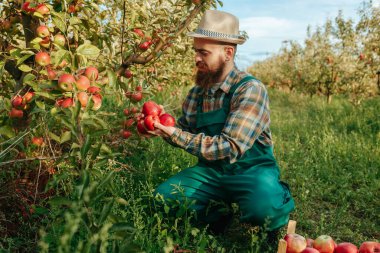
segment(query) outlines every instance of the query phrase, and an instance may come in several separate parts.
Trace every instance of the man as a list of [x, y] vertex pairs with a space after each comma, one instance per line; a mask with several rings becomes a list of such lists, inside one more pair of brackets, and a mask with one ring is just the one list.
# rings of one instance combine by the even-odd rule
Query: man
[[[197, 211], [199, 219], [208, 223], [218, 232], [223, 231], [227, 216], [219, 211], [217, 207], [210, 207], [211, 202], [237, 203], [241, 212], [240, 221], [263, 227], [268, 231], [275, 231], [287, 224], [290, 212], [294, 209], [294, 202], [291, 196], [287, 185], [279, 180], [279, 170], [273, 154], [271, 135], [269, 127], [270, 120], [268, 95], [265, 86], [261, 82], [244, 72], [239, 71], [234, 64], [234, 59], [237, 44], [245, 43], [245, 37], [239, 34], [239, 22], [237, 18], [229, 13], [213, 10], [208, 10], [204, 14], [196, 31], [188, 34], [194, 38], [195, 62], [197, 67], [196, 84], [189, 92], [183, 104], [183, 114], [178, 121], [178, 127], [168, 127], [156, 122], [155, 126], [158, 130], [151, 133], [165, 138], [170, 144], [183, 149], [198, 157], [198, 162], [195, 166], [188, 168], [173, 176], [159, 186], [156, 191], [166, 199], [174, 199], [183, 200], [183, 196], [196, 201], [192, 207]], [[183, 190], [182, 196], [176, 192], [178, 184]]]

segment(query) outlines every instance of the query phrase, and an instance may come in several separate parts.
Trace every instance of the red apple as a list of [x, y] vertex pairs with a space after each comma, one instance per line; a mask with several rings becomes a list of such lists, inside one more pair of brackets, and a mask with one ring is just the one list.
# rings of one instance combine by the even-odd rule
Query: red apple
[[16, 107], [21, 107], [23, 104], [23, 98], [19, 95], [17, 95], [12, 99], [12, 103], [11, 101], [13, 107], [18, 108]]
[[301, 253], [320, 253], [318, 250], [313, 248], [308, 247], [304, 249]]
[[135, 91], [142, 91], [143, 89], [143, 87], [139, 85], [135, 87]]
[[86, 107], [88, 102], [89, 97], [87, 93], [83, 91], [82, 91], [78, 93], [77, 96], [78, 99], [82, 107]]
[[143, 51], [146, 51], [149, 47], [151, 43], [148, 41], [146, 41], [144, 42], [139, 45], [139, 49]]
[[98, 110], [99, 110], [102, 104], [102, 96], [99, 94], [93, 94], [92, 96], [92, 100], [94, 103], [92, 109], [93, 110], [97, 111]]
[[55, 71], [48, 67], [47, 70], [47, 75], [49, 80], [53, 80], [55, 79], [57, 74], [56, 73]]
[[362, 243], [359, 249], [359, 253], [376, 253], [380, 252], [380, 243], [378, 242], [371, 241], [367, 241]]
[[32, 99], [34, 95], [34, 92], [31, 92], [29, 91], [25, 93], [23, 97], [24, 104], [25, 103], [29, 103]]
[[127, 116], [128, 116], [130, 112], [127, 108], [123, 110], [124, 115]]
[[50, 64], [51, 63], [51, 59], [49, 54], [45, 52], [38, 52], [35, 56], [35, 61], [36, 61], [38, 65], [42, 66], [46, 66]]
[[9, 113], [10, 118], [22, 118], [23, 116], [23, 111], [15, 108], [12, 108], [10, 112]]
[[134, 114], [139, 112], [138, 108], [137, 107], [133, 107], [130, 109], [131, 113], [135, 113]]
[[50, 11], [48, 7], [44, 4], [39, 4], [37, 7], [36, 11], [40, 13], [41, 15], [45, 15], [50, 13]]
[[124, 139], [128, 139], [132, 134], [130, 131], [126, 130], [121, 130], [121, 134]]
[[134, 124], [135, 120], [131, 118], [132, 119], [125, 120], [123, 123], [124, 128], [128, 128], [132, 126]]
[[42, 25], [38, 27], [36, 31], [38, 36], [38, 37], [43, 38], [44, 38], [50, 35], [50, 32], [47, 26], [43, 25]]
[[154, 116], [158, 116], [160, 115], [162, 110], [160, 106], [153, 101], [148, 101], [144, 103], [142, 109], [142, 113], [146, 116], [150, 115]]
[[85, 71], [85, 75], [89, 80], [94, 81], [98, 79], [98, 69], [96, 67], [90, 66], [91, 67], [87, 67]]
[[70, 4], [68, 9], [68, 13], [74, 13], [75, 11], [75, 5], [74, 4]]
[[64, 91], [72, 91], [76, 81], [73, 75], [65, 73], [61, 75], [58, 80], [58, 86]]
[[50, 38], [48, 37], [43, 38], [39, 43], [40, 45], [41, 46], [45, 48], [49, 48], [50, 46]]
[[32, 137], [32, 141], [31, 139], [33, 145], [38, 146], [42, 146], [44, 144], [44, 140], [43, 137]]
[[133, 29], [134, 33], [135, 33], [139, 36], [143, 38], [144, 36], [145, 38], [145, 36], [144, 32], [140, 29], [139, 28], [135, 28]]
[[90, 86], [90, 80], [85, 76], [81, 75], [76, 81], [76, 85], [77, 89], [83, 91], [87, 90]]
[[307, 238], [306, 240], [307, 244], [307, 248], [308, 247], [312, 248], [313, 246], [314, 240], [310, 238]]
[[339, 243], [335, 249], [334, 253], [358, 253], [358, 249], [354, 244], [347, 242], [342, 242], [344, 243]]
[[27, 13], [32, 13], [36, 11], [36, 5], [34, 3], [26, 2], [22, 5], [22, 10], [26, 12]]
[[287, 248], [286, 253], [299, 253], [303, 251], [306, 247], [306, 239], [302, 236], [295, 233], [290, 233], [285, 236], [284, 239], [287, 243]]
[[130, 78], [134, 75], [133, 74], [129, 69], [126, 69], [124, 73], [124, 76], [129, 79]]
[[66, 42], [66, 38], [61, 34], [58, 34], [54, 36], [54, 43], [62, 47], [64, 47], [64, 46]]
[[89, 92], [91, 94], [98, 94], [101, 90], [102, 89], [96, 86], [91, 86], [87, 88], [87, 92]]
[[135, 102], [139, 102], [143, 97], [143, 96], [142, 92], [135, 92], [137, 93], [133, 93], [131, 96], [131, 100]]
[[149, 130], [153, 131], [155, 129], [154, 124], [155, 122], [159, 122], [159, 118], [160, 117], [156, 116], [149, 115], [145, 117], [144, 122], [144, 126], [145, 126], [147, 130]]
[[322, 253], [333, 253], [336, 245], [334, 241], [330, 236], [326, 235], [322, 235], [320, 236], [314, 240], [313, 247], [320, 251]]
[[74, 104], [74, 102], [72, 98], [67, 98], [63, 99], [63, 100], [60, 106], [63, 108], [68, 108], [73, 106]]
[[142, 134], [146, 134], [148, 133], [144, 125], [144, 120], [142, 119], [140, 120], [139, 120], [137, 124], [137, 128], [138, 132]]
[[170, 126], [174, 127], [175, 125], [175, 121], [174, 117], [167, 113], [165, 113], [160, 116], [159, 115], [160, 122], [161, 124], [166, 126]]

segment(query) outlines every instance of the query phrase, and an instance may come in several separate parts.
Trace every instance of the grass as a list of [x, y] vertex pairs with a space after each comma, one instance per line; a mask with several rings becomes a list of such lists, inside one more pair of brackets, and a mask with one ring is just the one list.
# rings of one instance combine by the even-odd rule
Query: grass
[[[359, 245], [366, 240], [380, 240], [380, 118], [377, 111], [380, 106], [380, 98], [368, 100], [357, 106], [353, 106], [341, 98], [334, 99], [332, 104], [326, 104], [324, 99], [316, 97], [312, 98], [270, 90], [271, 106], [271, 126], [275, 149], [275, 155], [281, 168], [282, 180], [290, 185], [296, 204], [296, 209], [290, 217], [298, 222], [296, 232], [306, 237], [315, 238], [320, 235], [327, 234], [333, 237], [337, 243], [347, 241]], [[124, 201], [116, 201], [112, 208], [112, 214], [107, 219], [108, 223], [120, 216], [135, 228], [128, 244], [128, 251], [117, 252], [172, 252], [175, 247], [196, 252], [275, 252], [275, 249], [263, 250], [260, 235], [255, 227], [238, 223], [238, 207], [234, 205], [235, 216], [232, 225], [224, 236], [214, 236], [208, 233], [204, 227], [194, 226], [192, 222], [194, 216], [187, 208], [191, 203], [182, 204], [174, 203], [176, 215], [168, 215], [169, 208], [157, 208], [163, 203], [152, 195], [157, 185], [181, 170], [196, 163], [196, 159], [184, 151], [171, 146], [159, 138], [141, 140], [135, 137], [124, 142], [116, 151], [124, 154], [118, 158], [118, 162], [128, 166], [118, 170], [110, 188], [104, 188], [103, 194], [109, 198], [113, 196]], [[73, 224], [81, 228], [84, 224], [74, 210], [70, 210], [76, 220], [63, 220], [62, 211], [50, 210], [49, 214], [35, 224], [26, 224], [25, 229], [35, 235], [40, 227], [40, 234], [45, 236], [39, 243], [45, 246], [47, 241], [56, 241], [57, 245], [49, 247], [52, 251], [60, 242], [56, 238], [62, 238]], [[0, 252], [37, 252], [36, 235], [29, 238], [2, 238], [0, 245]], [[168, 100], [161, 94], [153, 99], [160, 103], [170, 105], [171, 113], [179, 114], [179, 108], [173, 97]], [[75, 242], [81, 241], [85, 243], [89, 240], [84, 229], [70, 234]], [[91, 206], [90, 213], [102, 213], [103, 205], [108, 202], [105, 198]], [[106, 241], [113, 237], [104, 231], [96, 235]], [[17, 249], [17, 245], [28, 245], [30, 249]], [[89, 210], [87, 206], [81, 207], [77, 205], [78, 210]], [[114, 247], [108, 246], [108, 252], [116, 252]], [[106, 167], [103, 171], [111, 171], [114, 167]], [[58, 228], [49, 224], [59, 224]], [[281, 235], [286, 234], [283, 228]], [[1, 250], [1, 245], [7, 246]]]

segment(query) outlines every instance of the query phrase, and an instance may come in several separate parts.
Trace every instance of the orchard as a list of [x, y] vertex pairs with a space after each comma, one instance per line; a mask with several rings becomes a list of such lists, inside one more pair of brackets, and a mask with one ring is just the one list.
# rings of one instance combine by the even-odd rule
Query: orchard
[[[181, 111], [181, 104], [193, 82], [194, 70], [194, 55], [191, 41], [185, 34], [193, 30], [205, 10], [222, 6], [219, 0], [108, 1], [102, 0], [35, 0], [29, 1], [5, 0], [0, 3], [0, 252], [231, 252], [260, 252], [260, 237], [255, 229], [240, 225], [224, 239], [207, 233], [206, 229], [193, 226], [194, 214], [189, 209], [191, 201], [179, 206], [177, 202], [166, 203], [158, 196], [153, 195], [155, 187], [166, 178], [195, 163], [194, 157], [173, 148], [161, 139], [152, 137], [157, 122], [167, 126], [175, 126]], [[379, 65], [379, 32], [369, 33], [366, 29], [378, 31], [378, 10], [363, 8], [361, 22], [356, 26], [338, 15], [335, 26], [330, 22], [307, 38], [305, 48], [292, 42], [277, 55], [252, 67], [252, 72], [269, 87], [301, 92], [310, 96], [325, 95], [329, 101], [333, 95], [343, 95], [356, 104], [379, 95], [374, 72]], [[376, 215], [372, 201], [377, 198], [372, 168], [378, 168], [378, 156], [377, 133], [372, 136], [372, 131], [377, 131], [378, 124], [372, 115], [375, 111], [372, 106], [367, 115], [357, 111], [351, 114], [370, 123], [357, 133], [354, 128], [362, 125], [353, 120], [349, 122], [342, 120], [335, 127], [347, 122], [354, 135], [348, 139], [363, 146], [362, 150], [371, 150], [374, 155], [362, 157], [356, 153], [352, 160], [358, 159], [363, 166], [338, 176], [347, 178], [347, 182], [340, 185], [357, 191], [345, 191], [357, 198], [348, 204], [353, 205], [355, 225], [360, 236], [355, 236], [346, 223], [340, 235], [357, 240], [344, 240], [364, 249], [360, 252], [376, 247]], [[305, 188], [316, 183], [321, 184], [320, 178], [305, 182], [316, 161], [331, 164], [327, 156], [332, 156], [328, 146], [319, 145], [315, 132], [322, 132], [329, 137], [327, 127], [310, 130], [313, 134], [296, 137], [288, 114], [283, 113], [285, 119], [275, 133], [287, 135], [279, 138], [279, 156], [283, 156], [282, 167], [288, 169], [288, 162], [301, 170], [293, 184], [299, 203], [320, 208], [326, 195], [317, 195], [315, 202], [306, 199], [308, 194]], [[313, 144], [329, 154], [322, 158], [324, 152], [317, 152], [317, 158], [301, 153], [302, 163], [310, 165], [307, 169], [295, 163], [288, 139], [299, 145]], [[299, 236], [288, 236], [297, 250], [320, 242]], [[304, 224], [320, 222], [319, 231], [313, 231], [315, 237], [328, 223], [318, 211], [315, 217], [303, 216]], [[285, 100], [286, 106], [275, 105], [279, 111], [289, 105], [281, 94], [271, 90], [278, 101]], [[339, 37], [333, 42], [321, 39], [332, 34]], [[342, 198], [340, 191], [334, 191], [333, 198]], [[335, 167], [325, 178], [334, 178]], [[356, 196], [363, 191], [369, 193], [365, 198]], [[335, 161], [346, 162], [346, 157], [337, 157]], [[238, 216], [239, 211], [232, 205], [233, 213]], [[359, 173], [354, 181], [348, 176]], [[315, 126], [318, 121], [312, 121], [307, 126]], [[371, 141], [355, 139], [363, 136]], [[301, 147], [305, 153], [313, 149]], [[354, 36], [354, 27], [361, 36]], [[241, 234], [244, 240], [235, 240]], [[318, 185], [318, 190], [328, 188]], [[320, 176], [319, 170], [314, 176]]]

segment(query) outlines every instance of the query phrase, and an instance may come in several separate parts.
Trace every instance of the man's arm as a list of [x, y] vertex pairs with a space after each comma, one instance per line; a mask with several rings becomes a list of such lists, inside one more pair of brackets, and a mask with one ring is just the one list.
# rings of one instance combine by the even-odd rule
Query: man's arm
[[174, 127], [167, 127], [157, 124], [156, 127], [162, 130], [172, 143], [177, 146], [198, 157], [208, 160], [216, 160], [227, 159], [231, 164], [238, 159], [250, 148], [258, 137], [269, 125], [269, 114], [268, 95], [264, 85], [256, 81], [250, 81], [236, 90], [231, 101], [231, 110], [223, 130], [221, 134], [211, 137], [202, 133], [198, 134], [194, 134]]

